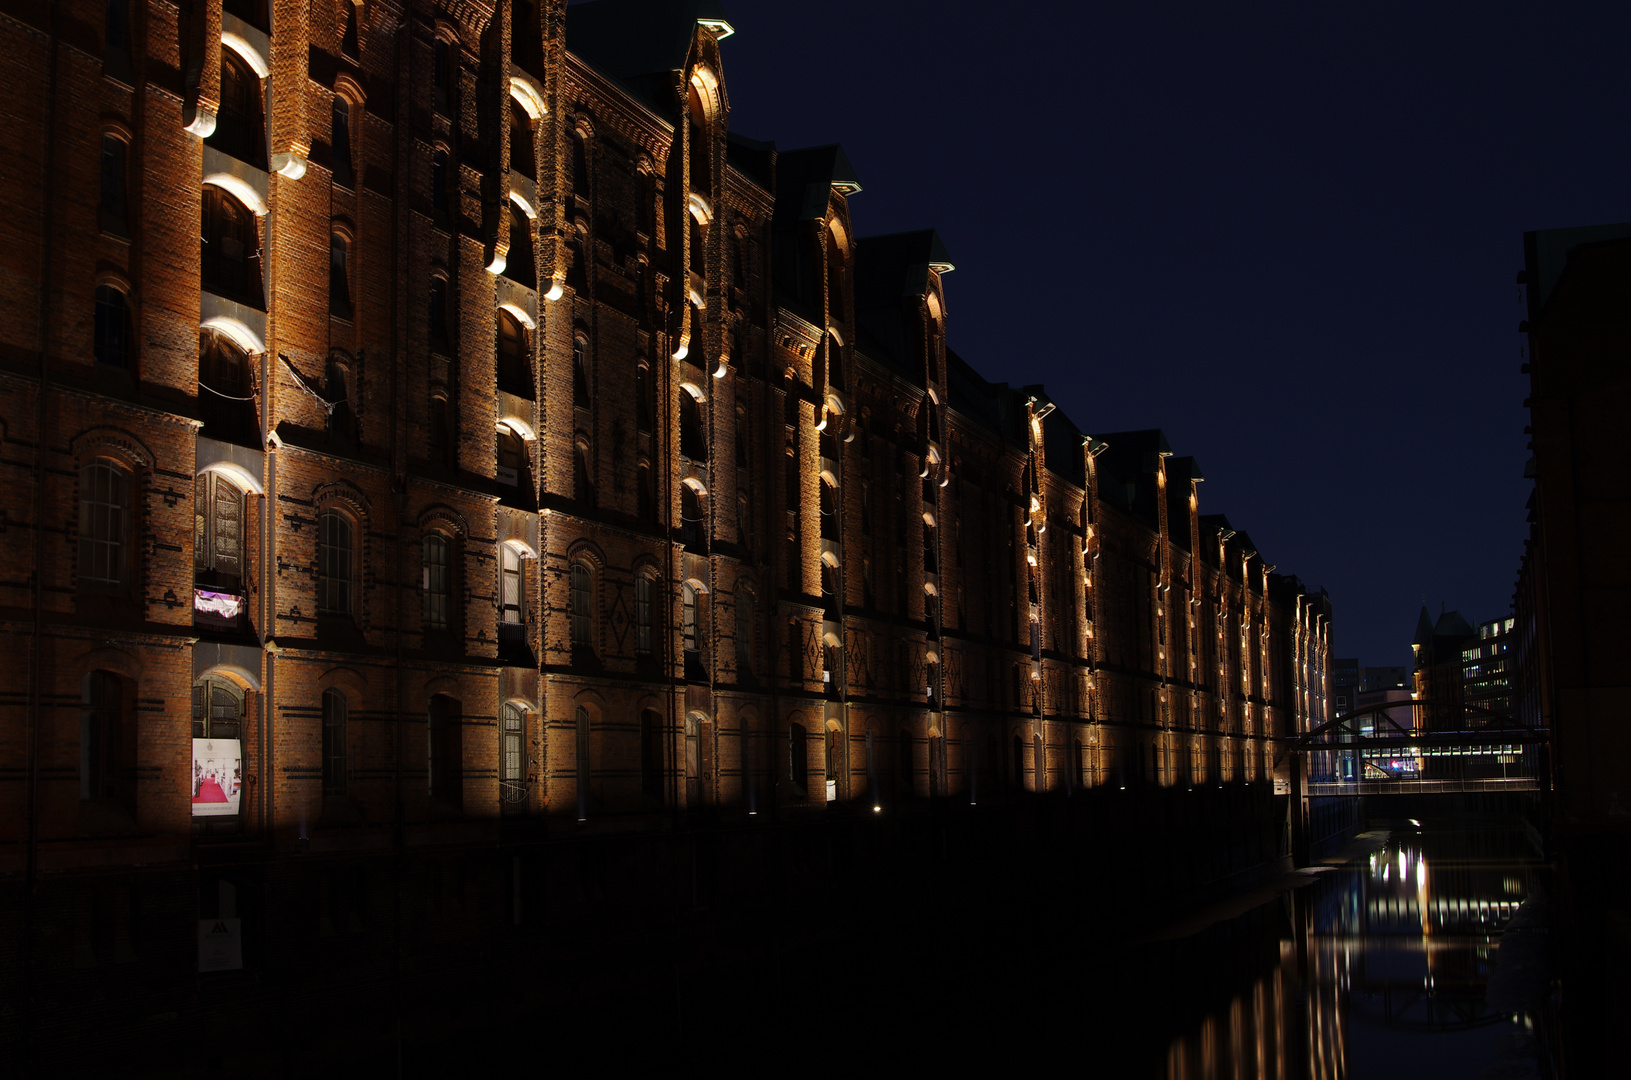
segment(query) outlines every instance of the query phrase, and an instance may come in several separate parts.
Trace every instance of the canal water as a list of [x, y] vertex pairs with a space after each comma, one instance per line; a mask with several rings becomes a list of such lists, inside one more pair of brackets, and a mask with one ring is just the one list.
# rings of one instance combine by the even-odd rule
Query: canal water
[[1461, 817], [1449, 820], [1404, 819], [1377, 824], [1325, 864], [1294, 876], [1296, 884], [1236, 915], [1232, 910], [1190, 934], [1191, 925], [1156, 932], [1129, 953], [1121, 985], [1137, 1008], [1102, 1002], [1124, 1031], [1138, 1030], [1123, 1076], [1187, 1080], [1261, 1077], [1333, 1080], [1409, 1080], [1414, 1077], [1516, 1080], [1551, 1075], [1544, 1061], [1550, 997], [1546, 972], [1545, 869], [1518, 821]]

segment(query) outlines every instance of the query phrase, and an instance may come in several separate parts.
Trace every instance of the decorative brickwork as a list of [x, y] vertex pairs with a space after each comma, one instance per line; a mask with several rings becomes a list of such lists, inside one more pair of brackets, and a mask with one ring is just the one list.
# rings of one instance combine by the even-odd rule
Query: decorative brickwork
[[[469, 840], [496, 821], [564, 824], [822, 813], [830, 800], [881, 810], [931, 798], [981, 804], [1098, 787], [1223, 785], [1284, 773], [1276, 742], [1327, 717], [1328, 604], [1265, 564], [1244, 534], [1196, 509], [1200, 470], [1155, 432], [1084, 434], [1041, 388], [988, 383], [947, 347], [949, 258], [932, 232], [857, 238], [859, 184], [839, 147], [785, 152], [732, 137], [719, 25], [610, 25], [564, 0], [325, 2], [132, 3], [126, 66], [104, 40], [105, 0], [62, 0], [50, 25], [28, 4], [3, 5], [0, 105], [8, 156], [0, 248], [0, 705], [0, 872], [172, 860], [252, 839], [289, 852]], [[237, 815], [191, 816], [195, 685], [229, 682], [243, 766]], [[254, 92], [229, 101], [221, 66], [235, 57], [267, 69]], [[129, 145], [123, 176], [108, 172], [104, 131]], [[94, 671], [125, 696], [105, 708], [86, 695]], [[94, 461], [116, 476], [94, 500], [80, 485]], [[117, 236], [100, 212], [116, 194], [130, 227]], [[92, 750], [94, 711], [119, 742]], [[204, 338], [238, 349], [200, 367]], [[93, 767], [118, 798], [84, 788]], [[129, 311], [97, 303], [105, 284]]]

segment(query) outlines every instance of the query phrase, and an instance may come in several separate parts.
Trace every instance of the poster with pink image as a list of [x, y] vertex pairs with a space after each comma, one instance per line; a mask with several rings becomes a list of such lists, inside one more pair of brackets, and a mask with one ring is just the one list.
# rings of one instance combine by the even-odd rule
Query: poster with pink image
[[192, 816], [229, 816], [238, 814], [243, 780], [241, 742], [235, 739], [193, 739], [192, 744]]

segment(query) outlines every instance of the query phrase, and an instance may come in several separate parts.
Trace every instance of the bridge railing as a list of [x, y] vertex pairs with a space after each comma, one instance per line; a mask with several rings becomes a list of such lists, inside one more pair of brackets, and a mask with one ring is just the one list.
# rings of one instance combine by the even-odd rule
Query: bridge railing
[[1310, 782], [1305, 784], [1304, 791], [1309, 797], [1395, 794], [1428, 794], [1488, 791], [1540, 791], [1539, 781], [1533, 777], [1512, 777], [1508, 778], [1433, 779], [1400, 779], [1327, 782]]

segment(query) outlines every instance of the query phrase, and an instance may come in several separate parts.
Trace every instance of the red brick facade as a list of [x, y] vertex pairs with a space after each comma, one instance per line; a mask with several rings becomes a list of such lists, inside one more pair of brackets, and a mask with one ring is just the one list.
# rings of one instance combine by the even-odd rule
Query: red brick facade
[[[1154, 432], [1086, 436], [1040, 388], [989, 384], [946, 347], [948, 260], [933, 233], [858, 239], [850, 223], [857, 183], [836, 147], [784, 153], [732, 137], [717, 21], [676, 15], [690, 39], [671, 56], [606, 14], [552, 0], [193, 0], [68, 0], [50, 8], [3, 0], [0, 105], [7, 155], [0, 300], [0, 874], [188, 860], [201, 847], [260, 837], [278, 852], [363, 849], [400, 828], [431, 844], [501, 820], [610, 822], [822, 812], [829, 800], [885, 810], [933, 797], [977, 803], [1089, 788], [1267, 781], [1279, 739], [1325, 719], [1330, 607], [1265, 564], [1243, 534], [1197, 512], [1198, 469]], [[243, 749], [241, 813], [192, 818], [191, 708], [213, 686]]]

